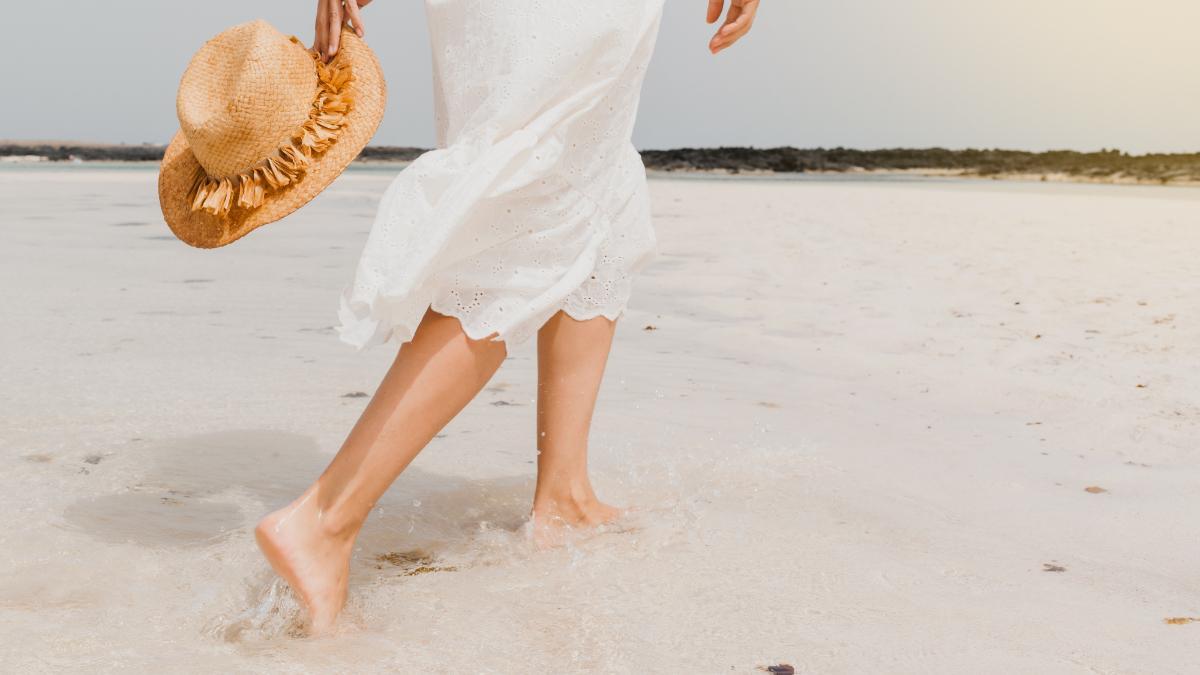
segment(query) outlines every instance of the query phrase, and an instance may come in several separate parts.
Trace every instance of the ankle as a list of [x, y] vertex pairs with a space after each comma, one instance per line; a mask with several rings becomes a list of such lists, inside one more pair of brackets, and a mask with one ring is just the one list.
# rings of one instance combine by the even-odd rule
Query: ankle
[[585, 512], [600, 503], [588, 481], [571, 481], [565, 484], [539, 488], [535, 494], [533, 505], [533, 513], [576, 513]]
[[361, 529], [363, 523], [361, 519], [347, 517], [330, 511], [319, 513], [316, 522], [319, 532], [327, 539], [334, 541], [351, 541], [356, 538], [358, 533]]
[[268, 517], [273, 527], [286, 528], [290, 524], [297, 525], [324, 539], [332, 542], [354, 540], [363, 523], [363, 519], [350, 514], [348, 509], [338, 504], [323, 504], [318, 487], [313, 487], [290, 505]]
[[321, 504], [319, 502], [315, 514], [315, 521], [317, 527], [323, 536], [334, 541], [351, 541], [356, 538], [365, 521], [370, 509], [365, 510], [354, 508], [345, 503]]

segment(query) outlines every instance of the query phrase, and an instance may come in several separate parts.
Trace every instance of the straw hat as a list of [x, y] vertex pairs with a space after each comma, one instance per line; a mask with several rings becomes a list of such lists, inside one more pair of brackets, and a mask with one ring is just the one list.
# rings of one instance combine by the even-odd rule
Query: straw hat
[[206, 43], [192, 59], [181, 80], [176, 104], [181, 127], [165, 152], [159, 176], [159, 200], [165, 220], [177, 237], [194, 247], [211, 248], [229, 244], [258, 227], [282, 218], [301, 207], [329, 185], [361, 151], [377, 129], [384, 111], [387, 90], [378, 60], [364, 42], [348, 29], [343, 30], [338, 54], [329, 64], [264, 21], [258, 20], [231, 27]]

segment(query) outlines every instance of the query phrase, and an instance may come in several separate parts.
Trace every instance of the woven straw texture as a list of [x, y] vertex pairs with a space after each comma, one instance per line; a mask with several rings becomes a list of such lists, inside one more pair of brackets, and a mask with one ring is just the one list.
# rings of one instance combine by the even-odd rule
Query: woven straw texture
[[344, 62], [351, 67], [353, 78], [347, 88], [353, 103], [333, 145], [313, 157], [303, 176], [291, 184], [268, 192], [262, 204], [252, 209], [235, 206], [223, 217], [192, 208], [192, 192], [199, 170], [218, 177], [240, 172], [265, 159], [306, 121], [319, 84], [312, 55], [261, 20], [237, 26], [212, 39], [193, 59], [181, 81], [177, 105], [181, 127], [166, 150], [159, 174], [159, 197], [164, 218], [175, 235], [187, 244], [204, 249], [227, 245], [261, 226], [279, 220], [306, 204], [327, 186], [349, 165], [373, 136], [383, 116], [387, 88], [379, 62], [367, 45], [347, 28], [343, 30], [339, 52], [333, 63]]

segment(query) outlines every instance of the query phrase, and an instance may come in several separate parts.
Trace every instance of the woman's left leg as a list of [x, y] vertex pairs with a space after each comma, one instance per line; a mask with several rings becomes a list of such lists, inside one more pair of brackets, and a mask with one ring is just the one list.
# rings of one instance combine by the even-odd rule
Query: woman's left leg
[[609, 521], [620, 515], [621, 511], [599, 501], [591, 484], [587, 468], [588, 436], [594, 409], [615, 330], [615, 322], [601, 316], [580, 322], [559, 311], [540, 330], [538, 336], [538, 380], [537, 425], [538, 471], [532, 514], [535, 536], [539, 543], [552, 544], [559, 540], [564, 528], [594, 525]]

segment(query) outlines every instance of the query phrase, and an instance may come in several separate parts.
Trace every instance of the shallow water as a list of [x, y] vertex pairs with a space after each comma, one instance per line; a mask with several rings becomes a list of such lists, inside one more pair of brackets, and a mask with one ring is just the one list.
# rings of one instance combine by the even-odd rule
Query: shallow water
[[[453, 672], [634, 671], [653, 663], [697, 668], [722, 651], [740, 668], [777, 661], [789, 651], [779, 623], [778, 590], [766, 578], [718, 607], [711, 582], [678, 571], [730, 573], [761, 555], [776, 555], [775, 545], [704, 525], [759, 488], [715, 471], [712, 448], [695, 447], [683, 420], [664, 425], [654, 401], [678, 396], [687, 360], [657, 366], [658, 353], [612, 368], [594, 449], [596, 481], [610, 502], [636, 507], [634, 515], [602, 531], [574, 537], [565, 549], [538, 553], [529, 542], [525, 526], [533, 486], [531, 345], [519, 350], [473, 407], [441, 435], [378, 506], [358, 543], [351, 578], [353, 590], [338, 636], [319, 640], [300, 638], [300, 607], [257, 554], [251, 530], [260, 515], [292, 499], [321, 471], [386, 366], [389, 348], [358, 354], [337, 342], [331, 330], [335, 301], [388, 174], [367, 172], [344, 180], [311, 207], [341, 230], [302, 224], [273, 243], [257, 236], [216, 253], [190, 250], [172, 239], [157, 218], [152, 173], [123, 168], [44, 170], [6, 171], [0, 187], [16, 209], [6, 214], [13, 263], [25, 260], [28, 294], [19, 303], [24, 358], [6, 364], [5, 393], [13, 402], [3, 443], [3, 579], [0, 583], [1, 660], [26, 672], [70, 667], [90, 671], [355, 671]], [[717, 444], [736, 443], [776, 465], [777, 476], [805, 476], [811, 462], [767, 435], [752, 443], [735, 431]], [[759, 653], [698, 644], [734, 623], [767, 625]], [[689, 608], [699, 601], [708, 606], [701, 617]], [[45, 268], [53, 260], [76, 275]], [[713, 545], [738, 554], [713, 556]]]
[[219, 251], [196, 251], [176, 242], [159, 219], [152, 170], [85, 170], [0, 172], [0, 279], [10, 291], [0, 365], [0, 663], [10, 672], [738, 672], [789, 662], [800, 672], [1186, 672], [1199, 643], [1189, 625], [1164, 625], [1166, 616], [1200, 616], [1194, 569], [1200, 540], [1172, 535], [1189, 531], [1197, 470], [1196, 358], [1200, 327], [1189, 312], [1196, 190], [960, 182], [873, 183], [655, 179], [652, 184], [662, 256], [640, 281], [620, 330], [596, 415], [592, 452], [595, 480], [603, 499], [635, 508], [628, 519], [551, 551], [534, 551], [524, 531], [533, 485], [533, 345], [517, 346], [489, 388], [419, 456], [375, 510], [354, 554], [349, 605], [337, 636], [300, 638], [299, 607], [256, 552], [251, 529], [259, 516], [291, 499], [319, 473], [353, 423], [393, 355], [389, 347], [356, 354], [333, 335], [337, 295], [348, 279], [388, 173], [351, 171], [300, 213]]
[[[636, 671], [654, 662], [703, 669], [714, 653], [743, 660], [782, 658], [788, 649], [787, 619], [799, 598], [780, 584], [789, 565], [786, 549], [800, 531], [776, 512], [781, 505], [799, 508], [795, 489], [766, 490], [735, 468], [748, 461], [786, 482], [816, 476], [820, 468], [795, 449], [729, 448], [739, 459], [647, 456], [631, 448], [598, 447], [597, 480], [608, 499], [637, 508], [635, 514], [597, 533], [578, 536], [563, 550], [540, 552], [531, 547], [524, 528], [533, 479], [529, 473], [477, 479], [412, 467], [378, 507], [358, 544], [351, 575], [352, 593], [338, 636], [318, 640], [300, 639], [301, 613], [293, 597], [260, 560], [251, 540], [255, 517], [296, 495], [328, 459], [311, 438], [275, 431], [230, 431], [118, 446], [96, 464], [61, 455], [45, 460], [23, 458], [5, 483], [25, 485], [39, 508], [28, 530], [9, 533], [8, 573], [0, 591], [0, 608], [11, 622], [5, 643], [23, 667], [64, 665], [87, 670], [208, 671], [244, 668], [299, 672], [365, 667], [420, 672]], [[725, 636], [731, 630], [752, 631], [764, 652], [739, 655]], [[741, 520], [760, 520], [753, 534]]]

